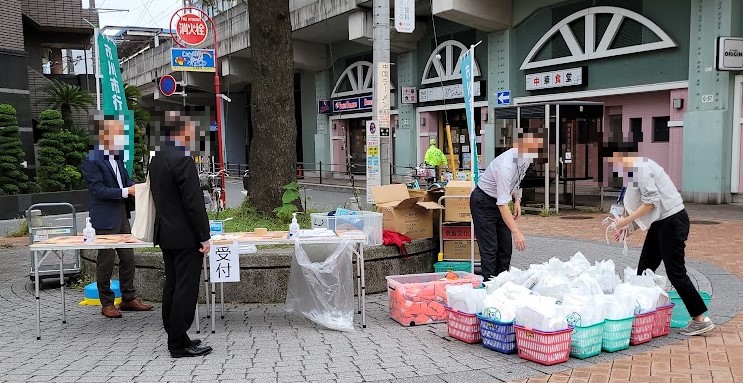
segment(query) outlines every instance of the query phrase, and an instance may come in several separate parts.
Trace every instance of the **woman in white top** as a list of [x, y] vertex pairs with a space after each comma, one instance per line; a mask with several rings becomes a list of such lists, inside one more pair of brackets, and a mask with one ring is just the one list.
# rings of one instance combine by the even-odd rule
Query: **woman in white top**
[[627, 215], [616, 222], [616, 227], [620, 230], [615, 237], [616, 241], [623, 235], [629, 235], [635, 227], [647, 231], [637, 268], [638, 275], [647, 269], [655, 271], [663, 261], [669, 280], [678, 293], [692, 318], [687, 326], [681, 330], [681, 334], [690, 336], [706, 333], [715, 327], [706, 315], [707, 307], [688, 276], [685, 266], [685, 243], [688, 238], [690, 223], [681, 195], [663, 168], [651, 159], [635, 156], [636, 150], [634, 145], [614, 144], [604, 150], [604, 158], [608, 158], [614, 173], [623, 179], [626, 190], [624, 196], [624, 207]]

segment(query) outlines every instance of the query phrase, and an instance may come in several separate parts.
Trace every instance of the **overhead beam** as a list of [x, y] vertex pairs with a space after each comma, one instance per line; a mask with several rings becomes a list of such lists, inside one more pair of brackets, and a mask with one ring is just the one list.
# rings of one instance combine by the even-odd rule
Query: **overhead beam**
[[433, 0], [432, 5], [432, 11], [433, 15], [461, 24], [470, 26], [474, 28], [488, 32], [493, 32], [507, 30], [511, 24], [512, 0], [491, 0], [487, 1], [477, 0]]

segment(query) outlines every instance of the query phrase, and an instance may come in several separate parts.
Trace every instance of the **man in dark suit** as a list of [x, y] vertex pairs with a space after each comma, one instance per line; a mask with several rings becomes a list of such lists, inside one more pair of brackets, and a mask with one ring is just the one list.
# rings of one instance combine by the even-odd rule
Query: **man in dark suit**
[[[95, 119], [95, 126], [100, 142], [82, 162], [82, 174], [88, 185], [90, 193], [90, 217], [91, 223], [97, 234], [129, 234], [131, 230], [129, 220], [133, 206], [134, 184], [124, 167], [120, 154], [126, 140], [123, 123], [114, 119]], [[132, 249], [107, 249], [98, 251], [96, 277], [103, 315], [109, 318], [122, 318], [121, 311], [148, 311], [152, 309], [152, 305], [140, 303], [135, 297], [134, 279], [135, 269], [134, 253]], [[116, 254], [119, 258], [119, 275], [122, 300], [118, 310], [114, 304], [115, 297], [110, 285]]]
[[154, 243], [161, 247], [163, 254], [166, 278], [163, 293], [163, 323], [168, 336], [168, 348], [171, 356], [175, 358], [205, 355], [212, 351], [211, 347], [202, 347], [200, 341], [190, 339], [186, 332], [192, 325], [198, 297], [203, 257], [210, 251], [210, 235], [209, 224], [195, 163], [190, 156], [189, 149], [196, 138], [196, 124], [187, 117], [174, 112], [167, 112], [161, 130], [164, 141], [149, 164], [150, 185], [156, 212], [154, 231]]

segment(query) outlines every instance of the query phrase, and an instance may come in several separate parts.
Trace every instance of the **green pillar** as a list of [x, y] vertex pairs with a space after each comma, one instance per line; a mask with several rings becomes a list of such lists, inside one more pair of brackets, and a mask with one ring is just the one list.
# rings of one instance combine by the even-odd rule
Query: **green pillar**
[[[418, 82], [418, 77], [416, 61], [416, 51], [412, 51], [398, 56], [396, 64], [398, 77], [396, 87], [398, 111], [398, 127], [395, 133], [394, 142], [394, 165], [398, 167], [408, 167], [415, 166], [418, 140], [416, 138], [416, 111], [415, 104], [402, 104], [402, 87], [410, 87], [415, 86]], [[403, 169], [397, 168], [395, 174], [399, 173]]]
[[[323, 170], [330, 170], [330, 166], [324, 164], [330, 164], [330, 156], [329, 119], [329, 115], [325, 114], [316, 114], [316, 133], [314, 134], [315, 162], [323, 162]], [[315, 73], [315, 106], [319, 100], [329, 100], [331, 92], [331, 75], [328, 70]]]
[[[483, 166], [486, 166], [494, 159], [496, 146], [500, 146], [501, 138], [501, 129], [496, 128], [493, 110], [499, 106], [497, 103], [497, 91], [510, 90], [510, 31], [502, 31], [488, 35], [488, 86], [488, 123], [484, 125], [485, 130], [485, 134], [483, 146], [483, 156], [484, 162]], [[513, 100], [513, 92], [510, 99]]]
[[720, 204], [731, 202], [730, 183], [732, 128], [733, 76], [731, 72], [717, 71], [715, 67], [715, 39], [719, 36], [737, 36], [740, 31], [739, 18], [742, 0], [691, 0], [691, 19], [689, 71], [688, 109], [684, 119], [683, 138], [682, 193], [685, 200], [691, 202]]

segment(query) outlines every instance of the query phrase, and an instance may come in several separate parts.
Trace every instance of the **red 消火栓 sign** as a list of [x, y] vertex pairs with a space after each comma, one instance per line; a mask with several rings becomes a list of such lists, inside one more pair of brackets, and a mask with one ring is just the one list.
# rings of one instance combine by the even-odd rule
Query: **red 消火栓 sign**
[[176, 26], [176, 33], [183, 43], [194, 46], [202, 44], [206, 39], [208, 35], [208, 27], [206, 22], [199, 15], [188, 13], [179, 16]]

